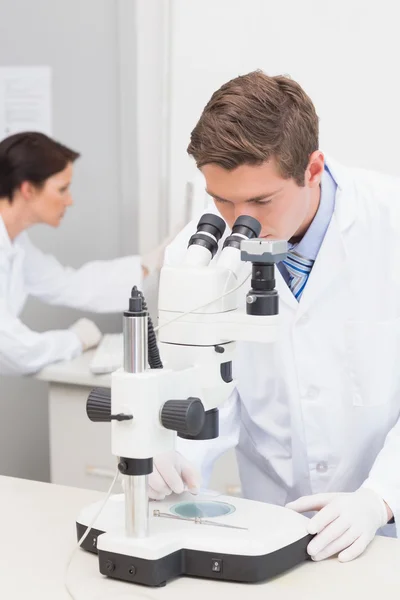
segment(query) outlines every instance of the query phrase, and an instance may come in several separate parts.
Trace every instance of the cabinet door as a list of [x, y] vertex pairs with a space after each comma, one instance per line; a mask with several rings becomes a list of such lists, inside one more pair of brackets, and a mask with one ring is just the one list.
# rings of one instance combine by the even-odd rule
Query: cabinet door
[[91, 389], [86, 387], [50, 383], [49, 404], [50, 449], [51, 483], [104, 491], [108, 489], [117, 467], [117, 460], [111, 453], [111, 428], [110, 423], [94, 423], [89, 420], [86, 414], [86, 401]]

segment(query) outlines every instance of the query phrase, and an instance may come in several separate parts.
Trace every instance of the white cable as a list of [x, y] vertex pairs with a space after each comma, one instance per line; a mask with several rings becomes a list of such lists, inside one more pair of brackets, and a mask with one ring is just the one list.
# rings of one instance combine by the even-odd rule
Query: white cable
[[105, 498], [101, 506], [96, 514], [90, 523], [87, 527], [85, 533], [81, 537], [75, 546], [66, 564], [64, 585], [69, 595], [72, 600], [77, 600], [73, 594], [68, 584], [68, 572], [73, 559], [76, 552], [89, 534], [92, 528], [103, 510], [109, 499], [112, 493], [114, 487], [117, 482], [119, 475], [119, 470], [117, 469], [116, 473], [112, 482], [109, 488]]
[[155, 333], [162, 328], [184, 317], [204, 308], [208, 306], [213, 303], [218, 301], [241, 288], [251, 276], [250, 272], [247, 277], [239, 284], [234, 288], [214, 299], [200, 306], [194, 308], [186, 312], [180, 314], [169, 321], [158, 326], [154, 328]]

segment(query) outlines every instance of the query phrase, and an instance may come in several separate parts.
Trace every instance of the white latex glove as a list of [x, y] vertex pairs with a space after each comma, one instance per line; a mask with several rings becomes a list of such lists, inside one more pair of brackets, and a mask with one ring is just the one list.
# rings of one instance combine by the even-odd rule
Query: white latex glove
[[187, 487], [191, 493], [197, 493], [200, 486], [201, 477], [196, 468], [179, 453], [175, 451], [156, 456], [153, 462], [153, 471], [149, 476], [149, 485], [148, 494], [150, 499], [161, 500], [172, 493], [181, 494]]
[[316, 561], [323, 560], [331, 556], [338, 554], [339, 561], [344, 562], [350, 561], [362, 554], [374, 537], [378, 529], [386, 524], [389, 519], [387, 507], [383, 499], [371, 489], [361, 488], [355, 492], [349, 493], [335, 493], [317, 494], [303, 497], [285, 506], [300, 513], [311, 511], [320, 511], [308, 522], [308, 532], [316, 535], [309, 544], [307, 550], [312, 559]]
[[69, 329], [75, 333], [79, 339], [82, 345], [83, 351], [85, 351], [98, 345], [102, 337], [101, 333], [97, 326], [90, 320], [86, 318], [81, 318], [72, 325]]

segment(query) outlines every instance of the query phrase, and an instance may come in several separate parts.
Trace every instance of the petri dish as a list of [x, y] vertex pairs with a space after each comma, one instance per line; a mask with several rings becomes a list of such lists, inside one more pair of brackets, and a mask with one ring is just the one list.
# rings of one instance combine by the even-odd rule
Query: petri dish
[[173, 515], [185, 518], [215, 518], [225, 516], [231, 514], [236, 510], [234, 506], [225, 502], [212, 501], [204, 502], [201, 501], [197, 502], [181, 502], [170, 507], [170, 511]]

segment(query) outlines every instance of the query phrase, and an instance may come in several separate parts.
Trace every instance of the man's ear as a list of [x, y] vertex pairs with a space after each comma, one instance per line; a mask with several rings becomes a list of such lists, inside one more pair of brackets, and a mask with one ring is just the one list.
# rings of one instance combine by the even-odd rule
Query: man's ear
[[310, 156], [308, 166], [306, 170], [305, 178], [305, 182], [308, 187], [315, 187], [319, 185], [321, 181], [322, 176], [324, 169], [324, 165], [325, 161], [323, 153], [320, 151], [314, 151]]

